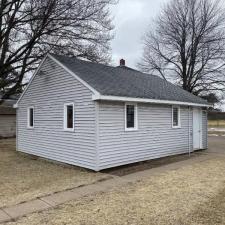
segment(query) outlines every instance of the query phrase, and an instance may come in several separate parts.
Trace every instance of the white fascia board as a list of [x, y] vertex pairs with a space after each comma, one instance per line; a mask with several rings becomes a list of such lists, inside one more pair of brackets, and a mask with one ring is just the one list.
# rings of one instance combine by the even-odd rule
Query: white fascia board
[[38, 67], [34, 73], [25, 89], [22, 93], [20, 97], [16, 103], [16, 104], [13, 105], [13, 108], [18, 108], [18, 104], [28, 89], [34, 78], [38, 73], [42, 65], [47, 57], [47, 54], [42, 60]]
[[83, 80], [73, 72], [65, 66], [50, 54], [48, 54], [49, 58], [50, 58], [65, 70], [81, 83], [91, 91], [95, 94], [97, 95], [100, 93], [88, 84], [88, 83]]
[[186, 102], [175, 101], [165, 100], [151, 99], [141, 98], [123, 97], [115, 96], [101, 95], [97, 94], [92, 96], [92, 100], [96, 101], [99, 100], [117, 101], [130, 102], [137, 102], [148, 103], [159, 104], [176, 105], [192, 106], [201, 107], [209, 107], [212, 105], [210, 104], [202, 104]]

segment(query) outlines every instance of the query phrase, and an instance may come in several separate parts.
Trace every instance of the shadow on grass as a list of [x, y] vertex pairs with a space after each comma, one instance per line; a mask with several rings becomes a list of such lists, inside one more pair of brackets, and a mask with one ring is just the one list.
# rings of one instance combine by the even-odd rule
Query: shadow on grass
[[191, 153], [191, 155], [189, 158], [189, 154], [185, 153], [187, 154], [174, 155], [145, 161], [129, 164], [112, 168], [107, 169], [100, 171], [103, 173], [105, 173], [118, 176], [124, 176], [133, 173], [162, 166], [181, 161], [187, 160], [191, 158], [199, 156], [201, 152], [204, 152], [204, 150], [200, 150], [199, 152], [195, 152]]

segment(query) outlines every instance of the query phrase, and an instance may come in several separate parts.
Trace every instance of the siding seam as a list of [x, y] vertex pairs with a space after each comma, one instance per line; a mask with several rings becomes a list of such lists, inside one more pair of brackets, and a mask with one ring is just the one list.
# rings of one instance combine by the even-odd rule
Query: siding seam
[[99, 171], [100, 162], [99, 159], [99, 103], [97, 102], [95, 102], [95, 117], [96, 125], [95, 123], [96, 129], [96, 171]]

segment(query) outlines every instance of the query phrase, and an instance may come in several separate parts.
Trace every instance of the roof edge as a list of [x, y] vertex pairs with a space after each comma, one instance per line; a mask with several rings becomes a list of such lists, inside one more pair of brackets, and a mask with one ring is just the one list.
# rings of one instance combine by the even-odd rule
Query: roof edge
[[95, 94], [95, 95], [92, 96], [92, 100], [96, 101], [99, 100], [117, 101], [130, 102], [136, 102], [149, 103], [160, 104], [177, 105], [191, 106], [202, 107], [209, 107], [213, 105], [211, 104], [202, 104], [200, 103], [184, 102], [179, 101], [163, 100], [156, 99], [140, 98], [126, 97], [116, 96]]
[[34, 78], [36, 76], [40, 69], [42, 65], [46, 59], [48, 55], [48, 53], [42, 60], [39, 65], [35, 72], [34, 73], [29, 81], [29, 82], [25, 89], [22, 93], [18, 100], [17, 100], [16, 104], [13, 105], [13, 108], [18, 108], [18, 105], [21, 100], [28, 89]]
[[81, 83], [91, 91], [95, 94], [99, 94], [100, 93], [85, 81], [82, 79], [67, 67], [52, 55], [50, 54], [48, 54], [49, 58], [50, 58], [56, 63], [60, 66], [70, 74]]
[[43, 58], [38, 67], [31, 78], [27, 86], [16, 103], [16, 104], [13, 105], [13, 108], [18, 108], [18, 105], [20, 101], [28, 89], [29, 87], [36, 75], [39, 71], [42, 65], [46, 59], [48, 57], [54, 61], [57, 64], [65, 70], [81, 83], [96, 95], [97, 95], [100, 93], [92, 87], [78, 76], [68, 68], [64, 65], [62, 63], [49, 53], [48, 52], [44, 58]]

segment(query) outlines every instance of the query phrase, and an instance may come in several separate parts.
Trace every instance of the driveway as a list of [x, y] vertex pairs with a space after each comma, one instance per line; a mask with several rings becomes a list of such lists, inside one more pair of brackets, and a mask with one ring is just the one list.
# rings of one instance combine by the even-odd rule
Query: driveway
[[210, 153], [214, 153], [223, 154], [225, 155], [225, 136], [209, 136], [208, 139], [209, 143], [208, 150], [206, 152]]

